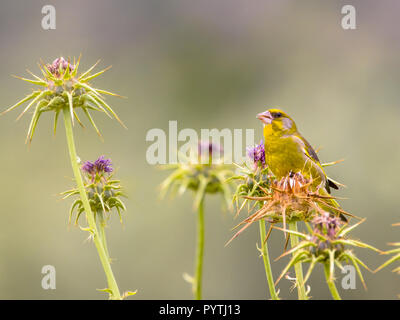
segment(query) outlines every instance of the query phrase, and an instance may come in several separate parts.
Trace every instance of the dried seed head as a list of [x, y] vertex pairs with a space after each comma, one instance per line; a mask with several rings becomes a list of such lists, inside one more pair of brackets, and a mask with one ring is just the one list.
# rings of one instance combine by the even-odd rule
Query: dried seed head
[[295, 174], [291, 174], [283, 178], [279, 181], [274, 181], [272, 184], [272, 201], [274, 204], [271, 209], [278, 212], [282, 215], [284, 215], [293, 211], [299, 211], [304, 213], [304, 219], [308, 216], [309, 212], [315, 210], [315, 206], [311, 205], [312, 194], [310, 186], [312, 185], [312, 179], [306, 179], [300, 172]]
[[314, 217], [326, 212], [320, 207], [325, 204], [326, 198], [322, 196], [312, 188], [313, 180], [305, 178], [300, 172], [296, 173], [292, 173], [278, 181], [272, 181], [270, 189], [262, 188], [263, 196], [244, 196], [245, 199], [258, 201], [262, 206], [259, 210], [242, 221], [238, 226], [244, 225], [234, 236], [230, 241], [236, 237], [254, 222], [262, 219], [266, 219], [272, 223], [282, 222], [286, 230], [286, 223], [290, 221], [311, 221]]

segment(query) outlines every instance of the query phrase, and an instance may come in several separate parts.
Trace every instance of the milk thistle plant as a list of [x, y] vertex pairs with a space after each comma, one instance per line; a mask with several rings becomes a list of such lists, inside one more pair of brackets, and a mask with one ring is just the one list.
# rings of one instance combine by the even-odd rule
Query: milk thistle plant
[[[264, 142], [262, 140], [261, 143], [253, 148], [249, 148], [247, 154], [253, 163], [250, 168], [246, 163], [241, 166], [237, 165], [240, 174], [231, 177], [231, 179], [240, 181], [233, 196], [233, 200], [236, 204], [237, 210], [236, 217], [247, 204], [249, 212], [251, 211], [250, 197], [260, 197], [270, 189], [270, 183], [269, 172], [265, 162]], [[275, 287], [273, 277], [267, 242], [265, 239], [267, 238], [266, 231], [266, 223], [264, 219], [259, 219], [259, 225], [261, 244], [259, 250], [263, 259], [269, 291], [271, 299], [275, 300], [279, 299], [278, 292]], [[262, 208], [263, 202], [255, 202], [252, 207], [259, 205]], [[239, 232], [226, 244], [228, 244], [241, 233]], [[240, 203], [242, 198], [245, 200]], [[271, 228], [268, 233], [271, 231]]]
[[[121, 295], [116, 281], [112, 271], [105, 241], [105, 237], [102, 226], [102, 220], [105, 214], [113, 208], [119, 210], [125, 207], [119, 199], [119, 187], [106, 175], [110, 169], [108, 160], [101, 158], [94, 163], [85, 163], [82, 169], [85, 175], [85, 183], [82, 177], [74, 141], [73, 128], [75, 120], [83, 126], [77, 112], [79, 109], [84, 113], [99, 136], [101, 135], [91, 115], [90, 111], [99, 111], [118, 120], [124, 126], [122, 122], [114, 111], [105, 101], [103, 95], [119, 96], [108, 91], [92, 87], [89, 82], [104, 73], [108, 68], [95, 73], [91, 73], [99, 61], [85, 72], [78, 74], [80, 57], [75, 63], [61, 57], [56, 59], [50, 64], [43, 64], [39, 65], [42, 77], [37, 76], [28, 70], [33, 79], [17, 77], [22, 80], [38, 86], [39, 88], [6, 110], [2, 114], [6, 113], [25, 103], [29, 102], [18, 117], [17, 120], [33, 107], [33, 113], [27, 133], [26, 142], [31, 142], [41, 115], [47, 112], [54, 112], [54, 133], [56, 132], [59, 115], [63, 115], [70, 158], [77, 188], [65, 195], [79, 194], [80, 198], [74, 202], [73, 210], [76, 206], [79, 215], [84, 212], [89, 226], [83, 229], [89, 232], [97, 249], [109, 285], [104, 291], [108, 292], [111, 299], [121, 299], [131, 292]], [[96, 224], [96, 220], [100, 220], [100, 231]]]
[[207, 194], [222, 194], [225, 204], [229, 208], [231, 204], [231, 197], [230, 182], [227, 180], [234, 174], [230, 166], [224, 164], [221, 155], [223, 151], [221, 147], [215, 144], [207, 142], [199, 142], [197, 152], [191, 152], [191, 157], [180, 155], [182, 161], [177, 164], [165, 165], [164, 169], [174, 170], [161, 184], [161, 192], [163, 197], [169, 191], [173, 194], [177, 192], [181, 195], [187, 190], [192, 190], [194, 193], [194, 210], [197, 210], [197, 243], [195, 269], [195, 274], [193, 278], [185, 273], [184, 277], [192, 285], [192, 290], [196, 300], [202, 300], [202, 278], [204, 247], [204, 230], [205, 226], [204, 221], [204, 202]]
[[[341, 262], [345, 261], [353, 264], [361, 280], [365, 284], [360, 270], [360, 266], [367, 268], [363, 262], [356, 257], [349, 247], [361, 247], [381, 252], [377, 249], [360, 241], [347, 238], [347, 234], [363, 221], [349, 227], [336, 216], [343, 215], [355, 217], [339, 208], [334, 208], [329, 205], [329, 201], [336, 198], [329, 196], [323, 196], [311, 188], [313, 183], [312, 179], [306, 179], [300, 172], [292, 173], [278, 181], [274, 177], [265, 164], [264, 143], [262, 142], [258, 146], [249, 149], [248, 154], [254, 164], [252, 168], [246, 165], [238, 166], [240, 170], [239, 175], [232, 177], [241, 181], [237, 188], [233, 198], [236, 203], [239, 212], [247, 205], [250, 214], [256, 207], [257, 209], [234, 228], [241, 227], [231, 239], [228, 244], [252, 224], [257, 221], [259, 222], [261, 241], [260, 251], [263, 258], [271, 299], [279, 299], [276, 285], [292, 266], [296, 274], [296, 285], [299, 299], [309, 299], [305, 284], [314, 268], [315, 264], [319, 262], [323, 264], [326, 276], [326, 281], [334, 299], [340, 299], [339, 295], [334, 284], [334, 266], [342, 267]], [[286, 236], [285, 250], [290, 238], [291, 241], [291, 249], [283, 253], [280, 258], [291, 254], [292, 258], [275, 283], [274, 283], [268, 251], [267, 241], [273, 228], [282, 230]], [[304, 222], [310, 234], [304, 234], [297, 231], [297, 222]], [[305, 278], [303, 276], [302, 263], [311, 263]], [[324, 208], [332, 208], [336, 214], [326, 212]], [[265, 221], [270, 224], [269, 230], [266, 235]], [[329, 166], [338, 162], [323, 164], [323, 166]], [[278, 223], [282, 224], [283, 228], [275, 227]], [[305, 239], [299, 243], [299, 238]], [[244, 199], [241, 204], [239, 199]]]

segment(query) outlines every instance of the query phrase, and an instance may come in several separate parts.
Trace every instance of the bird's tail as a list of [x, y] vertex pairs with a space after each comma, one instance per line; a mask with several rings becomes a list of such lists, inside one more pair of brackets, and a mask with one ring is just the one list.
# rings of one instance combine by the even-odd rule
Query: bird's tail
[[[348, 220], [345, 215], [341, 212], [342, 210], [339, 204], [335, 199], [331, 198], [325, 198], [324, 201], [327, 205], [325, 206], [326, 205], [320, 203], [320, 207], [324, 210], [331, 213], [336, 216], [340, 215], [339, 216], [343, 222], [348, 222]], [[331, 196], [325, 188], [320, 188], [319, 190], [319, 194], [326, 197], [331, 197]]]

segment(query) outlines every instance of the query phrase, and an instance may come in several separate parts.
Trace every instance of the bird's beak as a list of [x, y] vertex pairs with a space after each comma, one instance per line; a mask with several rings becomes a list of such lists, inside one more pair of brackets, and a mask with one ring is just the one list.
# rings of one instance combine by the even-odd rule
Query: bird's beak
[[261, 120], [264, 124], [268, 125], [272, 123], [273, 118], [270, 112], [269, 111], [265, 111], [265, 112], [260, 113], [257, 115], [257, 119]]

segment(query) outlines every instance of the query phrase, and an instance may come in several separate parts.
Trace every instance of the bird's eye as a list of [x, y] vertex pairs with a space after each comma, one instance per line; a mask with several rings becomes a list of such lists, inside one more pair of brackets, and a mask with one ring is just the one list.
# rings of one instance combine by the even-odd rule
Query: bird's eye
[[278, 112], [276, 113], [275, 114], [275, 118], [278, 118], [282, 116], [282, 113]]

